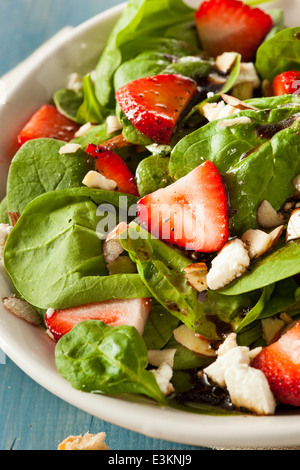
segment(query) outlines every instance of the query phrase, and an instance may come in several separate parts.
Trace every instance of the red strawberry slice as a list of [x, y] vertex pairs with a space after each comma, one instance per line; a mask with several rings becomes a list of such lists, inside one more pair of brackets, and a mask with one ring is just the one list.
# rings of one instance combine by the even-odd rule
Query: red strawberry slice
[[278, 96], [288, 94], [293, 94], [298, 95], [300, 91], [300, 71], [289, 71], [281, 74], [275, 77], [273, 81], [273, 89], [275, 96]]
[[88, 304], [71, 308], [59, 310], [48, 310], [45, 316], [45, 323], [47, 327], [57, 341], [71, 330], [74, 326], [80, 322], [90, 320], [97, 320], [110, 326], [127, 325], [135, 327], [142, 336], [152, 305], [152, 298], [136, 299], [112, 300], [104, 302]]
[[20, 147], [29, 140], [40, 138], [51, 138], [67, 142], [71, 141], [80, 127], [79, 125], [68, 119], [59, 112], [55, 106], [46, 104], [41, 107], [31, 118], [21, 131], [18, 137], [18, 143]]
[[200, 252], [216, 252], [228, 241], [229, 233], [227, 192], [222, 178], [215, 165], [207, 160], [187, 175], [169, 186], [144, 197], [138, 202], [138, 216], [142, 224], [155, 236], [169, 243], [174, 244], [185, 249]]
[[174, 131], [176, 125], [182, 113], [197, 92], [197, 86], [196, 82], [189, 78], [180, 75], [170, 74], [163, 74], [139, 79], [130, 83], [119, 89], [116, 93], [116, 99], [124, 113], [134, 126], [142, 133], [158, 144], [168, 144]]
[[261, 370], [265, 375], [269, 383], [272, 392], [279, 402], [289, 405], [299, 407], [300, 405], [300, 320], [292, 328], [282, 335], [279, 340], [264, 348], [254, 360], [253, 367]]
[[86, 153], [96, 158], [96, 170], [103, 174], [107, 178], [116, 182], [117, 184], [117, 191], [120, 192], [133, 195], [138, 197], [139, 195], [136, 182], [134, 175], [120, 156], [111, 151], [105, 149], [101, 146], [97, 146], [93, 144], [89, 144], [86, 149]]
[[270, 16], [258, 8], [252, 8], [241, 1], [237, 0], [206, 0], [200, 6], [196, 13], [196, 22], [198, 33], [202, 47], [210, 56], [215, 57], [225, 52], [230, 52], [234, 51], [240, 53], [243, 61], [251, 61], [255, 56], [257, 49], [273, 26], [273, 22]]

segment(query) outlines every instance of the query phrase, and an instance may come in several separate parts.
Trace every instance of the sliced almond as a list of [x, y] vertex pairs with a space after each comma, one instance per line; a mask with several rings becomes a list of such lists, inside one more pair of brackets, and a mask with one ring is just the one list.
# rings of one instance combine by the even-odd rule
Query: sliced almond
[[173, 368], [174, 362], [174, 357], [177, 350], [175, 349], [165, 349], [161, 350], [148, 350], [148, 360], [149, 364], [155, 367], [160, 367], [163, 363], [167, 363], [171, 368]]
[[235, 63], [238, 57], [238, 53], [234, 52], [224, 52], [224, 53], [216, 57], [216, 67], [223, 73], [228, 73], [231, 69]]
[[212, 348], [210, 340], [206, 339], [195, 333], [191, 330], [185, 325], [181, 325], [181, 326], [175, 329], [173, 333], [175, 340], [183, 346], [192, 351], [200, 355], [211, 357], [216, 357], [216, 351]]
[[285, 324], [283, 320], [276, 318], [266, 318], [261, 320], [263, 333], [263, 336], [267, 344], [268, 345], [269, 345], [278, 340], [284, 328], [285, 328]]
[[68, 154], [75, 154], [80, 148], [81, 150], [81, 145], [73, 143], [68, 143], [59, 149], [59, 154], [63, 155]]
[[217, 85], [223, 85], [227, 82], [227, 78], [223, 76], [216, 73], [211, 73], [208, 77], [208, 81], [210, 84]]
[[120, 236], [127, 231], [128, 225], [124, 222], [122, 222], [110, 232], [104, 241], [103, 246], [103, 252], [105, 261], [108, 265], [114, 261], [123, 253], [124, 249], [120, 241]]
[[117, 187], [117, 183], [115, 181], [108, 179], [103, 175], [97, 172], [92, 170], [93, 171], [88, 172], [83, 181], [84, 185], [90, 188], [98, 189], [110, 191], [114, 191]]
[[295, 209], [292, 213], [287, 225], [286, 238], [286, 242], [289, 242], [300, 238], [300, 209]]
[[271, 236], [272, 242], [272, 246], [274, 246], [275, 245], [282, 234], [284, 229], [284, 225], [279, 225], [281, 226], [276, 227], [273, 231], [269, 233], [270, 238]]
[[189, 284], [195, 289], [199, 292], [203, 292], [203, 291], [207, 290], [208, 286], [207, 285], [207, 279], [208, 269], [205, 263], [196, 263], [186, 267], [184, 271], [185, 271], [185, 277]]
[[116, 132], [121, 131], [123, 127], [120, 123], [116, 116], [110, 115], [112, 116], [108, 116], [106, 120], [107, 132], [108, 134], [112, 134]]
[[94, 127], [95, 127], [95, 125], [89, 122], [80, 127], [78, 131], [75, 133], [75, 137], [77, 138], [82, 136], [84, 135], [90, 130]]
[[38, 312], [26, 301], [18, 298], [14, 296], [3, 298], [3, 304], [6, 309], [16, 316], [20, 318], [33, 325], [38, 326], [42, 324], [42, 319]]
[[259, 207], [257, 211], [257, 221], [260, 226], [266, 228], [274, 228], [280, 226], [284, 224], [284, 219], [283, 215], [277, 212], [271, 205], [267, 200], [264, 200]]
[[248, 104], [233, 96], [227, 94], [223, 94], [221, 93], [220, 95], [225, 102], [231, 106], [240, 110], [248, 110], [246, 109], [258, 111], [258, 108], [254, 107], [249, 104]]
[[296, 191], [300, 192], [300, 175], [299, 175], [295, 177], [292, 183], [293, 183], [294, 187], [295, 187]]

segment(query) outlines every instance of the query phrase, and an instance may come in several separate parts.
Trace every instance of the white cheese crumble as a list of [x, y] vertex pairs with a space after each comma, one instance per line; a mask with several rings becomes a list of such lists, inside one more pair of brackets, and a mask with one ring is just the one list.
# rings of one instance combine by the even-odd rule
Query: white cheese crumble
[[217, 256], [213, 259], [212, 264], [207, 276], [207, 284], [209, 289], [213, 290], [217, 290], [223, 287], [242, 275], [247, 269], [250, 264], [250, 258], [245, 244], [239, 239], [235, 239], [228, 242], [221, 250]]
[[151, 370], [151, 371], [156, 379], [156, 381], [163, 395], [167, 396], [174, 392], [175, 390], [171, 382], [171, 379], [173, 375], [173, 370], [167, 362], [164, 362], [156, 369]]

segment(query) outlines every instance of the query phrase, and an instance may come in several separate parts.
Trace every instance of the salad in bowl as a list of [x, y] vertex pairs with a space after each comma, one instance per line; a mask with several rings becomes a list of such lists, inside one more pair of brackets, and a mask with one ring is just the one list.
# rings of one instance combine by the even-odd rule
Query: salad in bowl
[[64, 88], [57, 89], [50, 100], [37, 110], [15, 138], [19, 147], [10, 164], [5, 196], [0, 205], [0, 241], [2, 262], [14, 291], [2, 300], [6, 310], [41, 328], [54, 343], [55, 364], [60, 375], [75, 389], [91, 394], [144, 396], [160, 406], [214, 414], [271, 416], [286, 410], [298, 411], [300, 404], [300, 160], [300, 27], [287, 27], [281, 9], [258, 8], [262, 1], [206, 0], [193, 9], [180, 0], [130, 0], [113, 30], [95, 68], [82, 77], [74, 70]]

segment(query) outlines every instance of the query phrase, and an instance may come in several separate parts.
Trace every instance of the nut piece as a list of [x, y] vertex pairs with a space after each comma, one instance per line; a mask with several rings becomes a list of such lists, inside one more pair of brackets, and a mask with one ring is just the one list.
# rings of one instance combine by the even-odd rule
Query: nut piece
[[260, 226], [266, 228], [274, 228], [284, 224], [284, 219], [283, 215], [277, 212], [276, 211], [267, 200], [264, 200], [259, 207], [257, 211], [257, 221]]
[[4, 307], [13, 314], [18, 317], [33, 325], [38, 326], [42, 324], [42, 320], [40, 315], [27, 301], [20, 299], [14, 296], [10, 296], [2, 299]]
[[208, 286], [207, 285], [207, 279], [208, 269], [205, 263], [196, 263], [186, 267], [184, 271], [185, 271], [185, 277], [190, 285], [199, 292], [203, 292], [203, 291], [207, 290]]
[[246, 109], [258, 111], [258, 108], [254, 107], [249, 104], [248, 104], [233, 96], [225, 94], [220, 93], [220, 95], [225, 102], [231, 106], [240, 110], [248, 110]]
[[87, 433], [83, 436], [70, 436], [63, 441], [58, 445], [58, 451], [77, 450], [83, 451], [92, 450], [110, 450], [108, 446], [106, 445], [104, 441], [106, 437], [106, 433], [99, 433], [94, 435]]
[[109, 134], [111, 134], [122, 130], [123, 126], [121, 125], [119, 121], [115, 116], [111, 115], [112, 116], [108, 116], [106, 120], [107, 132]]
[[251, 260], [256, 259], [262, 256], [268, 252], [276, 243], [283, 232], [284, 226], [282, 225], [275, 229], [269, 234], [261, 230], [257, 229], [250, 229], [244, 233], [241, 239], [245, 243]]
[[95, 125], [89, 122], [79, 128], [79, 129], [75, 134], [75, 138], [80, 137], [84, 135], [91, 129], [94, 127], [95, 127]]
[[186, 326], [182, 325], [175, 329], [173, 333], [175, 340], [183, 346], [192, 351], [200, 355], [210, 357], [216, 357], [216, 351], [212, 348], [210, 340], [207, 339], [195, 333]]
[[246, 124], [250, 124], [252, 121], [249, 117], [243, 116], [238, 117], [233, 119], [228, 119], [224, 120], [219, 123], [219, 127], [230, 127], [238, 125]]
[[295, 209], [292, 213], [290, 218], [288, 222], [286, 236], [286, 242], [292, 241], [300, 238], [300, 209]]
[[238, 53], [234, 52], [224, 52], [224, 53], [216, 57], [216, 67], [223, 73], [228, 73], [231, 69], [236, 61], [238, 57]]
[[115, 190], [117, 188], [117, 184], [115, 181], [108, 179], [103, 175], [99, 173], [96, 171], [89, 171], [83, 180], [83, 184], [88, 187], [91, 188], [104, 190], [111, 191]]

